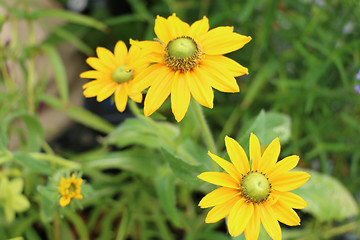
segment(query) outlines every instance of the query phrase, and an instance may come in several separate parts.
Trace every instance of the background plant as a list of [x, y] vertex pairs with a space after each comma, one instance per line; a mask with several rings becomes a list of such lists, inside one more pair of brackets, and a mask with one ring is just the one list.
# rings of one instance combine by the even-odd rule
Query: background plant
[[[75, 107], [69, 99], [69, 85], [64, 64], [56, 47], [63, 42], [70, 43], [86, 56], [91, 56], [96, 46], [112, 47], [119, 39], [127, 43], [129, 38], [141, 40], [155, 37], [153, 31], [155, 15], [167, 16], [174, 12], [183, 20], [190, 23], [207, 15], [211, 27], [226, 25], [234, 26], [236, 32], [252, 36], [253, 40], [242, 49], [228, 55], [248, 68], [251, 74], [238, 79], [241, 91], [238, 95], [215, 92], [214, 110], [203, 109], [215, 138], [219, 154], [225, 157], [223, 136], [228, 135], [237, 139], [246, 150], [250, 131], [255, 133], [265, 145], [276, 137], [280, 138], [283, 156], [298, 154], [303, 168], [311, 173], [312, 179], [296, 192], [308, 202], [309, 206], [300, 213], [303, 221], [299, 228], [284, 229], [284, 239], [354, 239], [359, 238], [359, 147], [359, 95], [353, 89], [360, 66], [359, 5], [358, 1], [265, 1], [201, 1], [141, 0], [117, 1], [91, 1], [83, 15], [67, 10], [49, 10], [31, 1], [21, 0], [0, 2], [5, 14], [0, 16], [0, 26], [12, 22], [11, 41], [0, 44], [0, 122], [0, 142], [1, 182], [24, 181], [24, 192], [13, 196], [27, 198], [13, 221], [6, 221], [5, 213], [9, 208], [8, 194], [0, 193], [0, 237], [9, 238], [22, 236], [29, 239], [230, 239], [223, 222], [208, 225], [204, 223], [206, 212], [197, 207], [198, 201], [211, 187], [197, 180], [196, 175], [212, 167], [199, 125], [191, 110], [180, 124], [175, 123], [166, 104], [155, 118], [145, 118], [135, 105], [131, 106], [135, 116], [120, 124], [93, 113], [84, 107]], [[63, 113], [90, 130], [95, 143], [89, 151], [80, 151], [81, 143], [56, 151], [56, 141], [48, 142], [44, 139], [50, 134], [39, 121], [40, 109], [44, 104]], [[86, 182], [84, 199], [64, 209], [58, 205], [59, 196], [56, 190], [60, 176], [81, 171]], [[59, 96], [45, 94], [48, 83], [45, 72], [36, 68], [35, 57], [45, 55], [54, 74]], [[51, 35], [41, 42], [37, 41], [32, 28], [36, 21], [51, 30]], [[24, 42], [19, 36], [17, 25], [21, 21], [26, 21], [30, 33]], [[63, 20], [66, 24], [54, 27], [46, 21], [50, 18]], [[14, 149], [9, 148], [9, 143], [15, 135], [21, 144]], [[18, 65], [21, 75], [15, 75], [9, 65]], [[265, 234], [259, 239], [267, 239]]]

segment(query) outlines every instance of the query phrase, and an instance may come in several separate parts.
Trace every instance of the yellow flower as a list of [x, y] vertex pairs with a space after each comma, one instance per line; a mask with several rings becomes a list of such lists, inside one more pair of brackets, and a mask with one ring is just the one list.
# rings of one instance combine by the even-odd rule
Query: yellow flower
[[237, 236], [244, 232], [246, 240], [255, 240], [258, 238], [260, 229], [260, 221], [271, 238], [275, 240], [279, 240], [282, 238], [281, 229], [278, 221], [290, 226], [300, 225], [300, 218], [293, 209], [301, 209], [307, 206], [306, 202], [300, 197], [293, 193], [289, 192], [303, 185], [310, 177], [308, 173], [296, 171], [288, 172], [298, 164], [299, 157], [295, 155], [289, 156], [278, 162], [277, 162], [280, 152], [280, 145], [278, 137], [270, 143], [262, 155], [258, 138], [253, 134], [250, 135], [250, 154], [251, 168], [246, 154], [242, 147], [233, 139], [229, 137], [224, 138], [228, 154], [232, 163], [221, 158], [209, 152], [210, 157], [227, 172], [206, 172], [199, 175], [199, 178], [210, 183], [222, 186], [208, 194], [200, 201], [199, 206], [202, 208], [214, 207], [208, 213], [205, 221], [208, 223], [216, 222], [228, 216], [227, 222], [229, 233], [233, 236]]
[[63, 207], [69, 204], [72, 198], [73, 199], [82, 199], [83, 197], [81, 194], [81, 189], [80, 185], [82, 184], [83, 179], [79, 178], [77, 179], [75, 178], [75, 174], [72, 174], [71, 178], [67, 178], [61, 177], [60, 181], [60, 185], [58, 189], [59, 192], [62, 196], [59, 201], [60, 205]]
[[156, 17], [154, 30], [158, 38], [158, 41], [138, 41], [130, 40], [130, 44], [138, 46], [148, 53], [148, 58], [153, 64], [134, 78], [133, 89], [137, 91], [142, 91], [150, 86], [145, 99], [144, 113], [147, 117], [158, 109], [171, 93], [171, 105], [172, 111], [177, 121], [181, 121], [187, 111], [190, 101], [191, 96], [202, 105], [213, 109], [213, 88], [223, 92], [239, 92], [239, 88], [234, 77], [248, 74], [248, 69], [242, 66], [233, 60], [222, 55], [239, 49], [251, 40], [251, 37], [244, 36], [233, 32], [233, 27], [218, 27], [209, 31], [209, 23], [206, 17], [201, 20], [197, 21], [190, 26], [174, 14], [166, 19], [160, 16]]
[[[127, 103], [128, 97], [137, 102], [142, 102], [142, 95], [140, 91], [129, 94], [131, 87], [133, 78], [143, 69], [147, 66], [147, 60], [143, 56], [139, 48], [131, 47], [128, 52], [125, 43], [121, 41], [118, 41], [114, 50], [114, 54], [106, 48], [98, 47], [96, 50], [98, 58], [94, 57], [90, 57], [85, 61], [96, 70], [85, 71], [79, 76], [82, 78], [96, 79], [87, 83], [83, 87], [85, 97], [93, 97], [97, 96], [97, 101], [101, 102], [110, 96], [115, 93], [114, 98], [117, 109], [121, 112], [125, 110]], [[126, 67], [139, 58], [141, 64], [137, 67], [130, 70]]]

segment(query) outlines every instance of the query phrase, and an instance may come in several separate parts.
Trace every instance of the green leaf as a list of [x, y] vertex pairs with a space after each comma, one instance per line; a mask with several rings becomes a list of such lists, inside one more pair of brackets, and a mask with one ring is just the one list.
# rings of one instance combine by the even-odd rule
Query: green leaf
[[64, 65], [58, 53], [54, 47], [47, 45], [43, 45], [42, 48], [47, 56], [52, 66], [54, 71], [56, 84], [57, 84], [60, 96], [63, 102], [63, 104], [66, 104], [69, 100], [68, 82], [67, 79]]
[[43, 101], [47, 104], [56, 109], [66, 114], [76, 121], [95, 130], [97, 130], [104, 133], [111, 133], [114, 128], [112, 124], [106, 121], [100, 117], [80, 107], [77, 107], [73, 105], [69, 104], [64, 105], [62, 102], [57, 99], [57, 98], [46, 95], [41, 95], [40, 94], [39, 99]]
[[191, 165], [185, 162], [179, 157], [174, 153], [170, 153], [169, 151], [162, 147], [161, 151], [165, 160], [169, 163], [169, 165], [175, 176], [187, 183], [194, 186], [199, 186], [202, 182], [197, 177], [199, 174], [203, 172], [205, 168], [202, 164], [197, 166]]
[[38, 159], [33, 158], [27, 154], [23, 153], [15, 153], [13, 157], [15, 161], [28, 168], [33, 171], [37, 173], [46, 174], [52, 174], [54, 171], [48, 164], [42, 161], [36, 160]]
[[313, 171], [309, 170], [303, 170], [311, 175], [310, 180], [305, 184], [299, 188], [293, 191], [295, 193], [302, 197], [306, 201], [308, 205], [303, 211], [312, 214], [316, 218], [321, 221], [329, 221], [336, 220], [340, 221], [358, 214], [358, 207], [356, 202], [354, 198], [346, 188], [343, 184], [336, 179], [331, 176]]
[[54, 215], [56, 211], [56, 208], [57, 204], [55, 203], [49, 198], [44, 195], [41, 195], [40, 204], [40, 216], [42, 221], [45, 222], [49, 222], [53, 220], [54, 219]]
[[251, 121], [252, 125], [241, 130], [241, 131], [237, 138], [244, 149], [249, 149], [247, 148], [251, 131], [259, 138], [261, 145], [267, 145], [271, 143], [271, 141], [278, 137], [283, 145], [289, 140], [291, 132], [291, 121], [290, 117], [284, 114], [279, 113], [275, 112], [266, 112], [262, 109], [261, 111], [254, 121]]
[[154, 152], [143, 149], [134, 148], [132, 149], [126, 150], [119, 152], [113, 152], [105, 154], [99, 155], [89, 156], [83, 160], [83, 168], [86, 169], [92, 168], [101, 169], [109, 169], [109, 168], [126, 170], [148, 176], [153, 176], [156, 171], [156, 167], [159, 156]]
[[164, 171], [160, 172], [156, 177], [155, 182], [155, 186], [158, 197], [159, 200], [164, 211], [167, 216], [176, 227], [180, 227], [180, 224], [178, 216], [178, 212], [176, 206], [175, 187], [176, 189], [175, 183], [176, 179], [175, 178], [172, 174], [173, 173], [169, 172], [167, 168], [163, 168]]
[[[146, 122], [140, 119], [132, 118], [128, 119], [117, 127], [107, 138], [106, 143], [118, 146], [119, 147], [124, 147], [132, 145], [138, 145], [145, 146], [151, 148], [159, 148], [167, 144], [160, 138], [156, 129], [151, 126]], [[174, 138], [178, 133], [178, 129], [174, 125], [164, 122], [156, 122], [170, 138]]]
[[45, 18], [54, 18], [66, 20], [66, 21], [98, 29], [104, 32], [107, 28], [107, 26], [101, 22], [93, 18], [80, 14], [68, 11], [63, 10], [49, 9], [45, 9], [43, 10], [37, 10], [30, 13], [30, 17], [34, 19]]
[[49, 31], [52, 33], [43, 41], [42, 45], [47, 44], [53, 45], [53, 46], [63, 42], [69, 43], [73, 45], [74, 47], [82, 52], [87, 55], [91, 54], [93, 50], [90, 46], [80, 39], [79, 34], [79, 30], [75, 29], [68, 29], [68, 25], [63, 25], [59, 27], [54, 28], [53, 24], [49, 27]]
[[18, 111], [8, 115], [4, 119], [1, 123], [0, 128], [1, 142], [0, 142], [2, 147], [6, 147], [8, 139], [7, 134], [9, 129], [10, 123], [16, 119], [21, 119], [25, 123], [27, 132], [25, 141], [24, 142], [24, 147], [23, 147], [25, 151], [39, 151], [44, 137], [44, 132], [40, 123], [37, 118], [27, 113], [22, 111]]

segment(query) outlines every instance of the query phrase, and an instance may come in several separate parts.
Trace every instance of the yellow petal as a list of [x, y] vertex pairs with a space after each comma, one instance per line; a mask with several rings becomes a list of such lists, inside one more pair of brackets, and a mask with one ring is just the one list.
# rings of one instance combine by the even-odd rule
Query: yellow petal
[[300, 225], [300, 219], [296, 212], [292, 209], [281, 203], [281, 201], [278, 201], [277, 203], [271, 206], [276, 216], [277, 220], [289, 226], [295, 226]]
[[173, 76], [174, 78], [175, 72], [173, 71], [167, 71], [168, 74], [163, 77], [158, 76], [157, 78], [148, 91], [144, 102], [144, 115], [147, 116], [151, 115], [154, 112], [160, 107], [170, 94], [173, 81]]
[[62, 196], [64, 197], [61, 197], [59, 202], [62, 207], [63, 207], [69, 204], [71, 199], [71, 198], [67, 196]]
[[290, 191], [295, 189], [301, 186], [307, 182], [310, 177], [310, 175], [304, 172], [285, 172], [287, 173], [280, 174], [276, 176], [276, 178], [271, 179], [271, 183], [273, 188], [276, 190], [283, 192]]
[[168, 28], [169, 28], [168, 26], [167, 19], [164, 18], [160, 16], [156, 16], [158, 17], [155, 20], [155, 24], [154, 31], [159, 40], [165, 44], [167, 44], [172, 38], [171, 33]]
[[113, 94], [115, 90], [118, 85], [118, 84], [114, 82], [105, 87], [98, 93], [97, 97], [97, 101], [100, 102], [101, 102], [109, 97]]
[[245, 152], [239, 143], [238, 143], [233, 139], [227, 136], [225, 138], [225, 143], [228, 154], [232, 162], [236, 168], [239, 173], [243, 175], [247, 174], [250, 170], [250, 168], [247, 156]]
[[[134, 76], [139, 72], [147, 68], [150, 62], [147, 56], [145, 56], [145, 52], [137, 46], [132, 45], [129, 49], [128, 55], [127, 56], [125, 60], [125, 64], [127, 67], [131, 67], [127, 70], [134, 70]], [[134, 40], [129, 40], [132, 41]]]
[[190, 27], [189, 36], [195, 38], [198, 36], [203, 34], [207, 32], [209, 28], [209, 23], [208, 18], [204, 16], [203, 19], [197, 21], [193, 23]]
[[195, 100], [201, 104], [202, 105], [209, 108], [213, 108], [213, 104], [214, 94], [212, 88], [207, 79], [202, 78], [202, 75], [198, 73], [198, 69], [194, 69], [196, 70], [186, 72], [186, 79], [191, 93]]
[[83, 199], [83, 196], [80, 194], [78, 194], [73, 197], [76, 199]]
[[229, 215], [229, 213], [232, 208], [241, 198], [238, 196], [236, 196], [236, 197], [222, 204], [216, 206], [209, 211], [205, 220], [206, 223], [214, 223], [224, 218]]
[[80, 74], [81, 79], [82, 78], [99, 79], [104, 78], [110, 75], [106, 74], [105, 74], [101, 72], [93, 70], [89, 70], [91, 71], [87, 71]]
[[202, 208], [206, 208], [215, 206], [226, 202], [229, 201], [235, 197], [240, 195], [240, 191], [236, 189], [224, 187], [220, 187], [211, 192], [204, 197], [203, 197], [199, 203], [199, 206]]
[[171, 70], [168, 68], [163, 64], [155, 64], [150, 66], [135, 77], [131, 83], [131, 86], [129, 94], [131, 95], [134, 94], [141, 92], [145, 89], [147, 88], [155, 82], [157, 78], [163, 79], [164, 78], [168, 75]]
[[235, 51], [243, 47], [247, 43], [251, 40], [251, 37], [246, 36], [238, 34], [233, 32], [233, 27], [217, 27], [200, 36], [199, 37], [200, 43], [203, 48], [205, 54], [210, 55], [220, 55]]
[[231, 72], [224, 71], [220, 69], [217, 67], [210, 66], [207, 61], [206, 62], [207, 57], [202, 60], [200, 65], [198, 68], [198, 74], [199, 74], [201, 78], [205, 79], [209, 82], [212, 87], [222, 92], [231, 92], [229, 93], [239, 92], [239, 87], [236, 80], [230, 73]]
[[138, 41], [130, 39], [130, 44], [135, 47], [136, 47], [142, 51], [146, 52], [144, 53], [146, 54], [154, 52], [159, 53], [163, 53], [165, 46], [160, 43], [157, 41]]
[[127, 56], [128, 53], [127, 48], [124, 42], [122, 41], [118, 41], [115, 46], [114, 51], [115, 61], [117, 66], [122, 66], [126, 65], [125, 63]]
[[229, 72], [232, 76], [241, 76], [245, 74], [248, 74], [248, 69], [244, 67], [235, 61], [227, 57], [220, 55], [207, 55], [204, 59], [203, 61], [205, 61], [207, 65], [213, 68], [221, 69], [221, 71], [225, 71]]
[[172, 39], [174, 39], [178, 37], [187, 36], [189, 35], [190, 25], [182, 21], [177, 17], [175, 13], [172, 14], [172, 15], [168, 17], [167, 22], [168, 30], [170, 33], [171, 40]]
[[90, 66], [96, 70], [100, 71], [101, 72], [110, 74], [114, 69], [113, 67], [106, 65], [106, 63], [101, 61], [101, 60], [95, 57], [90, 57], [86, 59], [86, 61]]
[[112, 83], [112, 81], [110, 80], [95, 80], [91, 81], [83, 85], [82, 89], [83, 87], [83, 89], [96, 87], [98, 85], [106, 85]]
[[283, 202], [290, 207], [296, 209], [302, 209], [306, 207], [307, 205], [307, 204], [304, 199], [303, 199], [299, 196], [291, 192], [281, 192], [274, 190], [272, 190], [272, 194], [280, 200], [278, 201], [282, 201]]
[[198, 175], [198, 178], [204, 181], [217, 185], [230, 188], [239, 189], [240, 187], [238, 182], [228, 174], [227, 173], [217, 172], [205, 172]]
[[263, 205], [259, 205], [260, 209], [260, 217], [262, 224], [269, 235], [273, 240], [280, 240], [282, 239], [282, 235], [280, 226], [278, 222], [275, 214], [273, 210], [270, 206]]
[[97, 83], [86, 88], [83, 93], [85, 97], [92, 97], [96, 96], [101, 92], [103, 88], [112, 84], [114, 82], [110, 81], [102, 81], [98, 83]]
[[258, 171], [261, 172], [266, 173], [275, 166], [275, 164], [278, 159], [280, 152], [280, 148], [281, 148], [279, 140], [279, 138], [275, 138], [266, 149], [260, 160], [258, 168]]
[[232, 208], [230, 211], [228, 221], [227, 223], [230, 235], [233, 236], [237, 236], [241, 234], [244, 230], [252, 216], [254, 211], [254, 208], [253, 203], [250, 202], [250, 203], [245, 200], [246, 199], [242, 199], [236, 203]]
[[117, 67], [115, 58], [111, 51], [105, 48], [101, 47], [97, 47], [96, 52], [98, 57], [103, 64], [113, 69], [115, 69]]
[[120, 84], [116, 89], [114, 98], [115, 102], [115, 105], [118, 110], [118, 111], [123, 112], [125, 110], [127, 103], [128, 96], [124, 85], [122, 84]]
[[254, 208], [254, 210], [252, 216], [249, 221], [244, 231], [245, 236], [246, 240], [258, 240], [258, 238], [260, 231], [260, 212], [258, 204], [253, 204]]
[[257, 171], [261, 157], [261, 150], [260, 143], [256, 135], [252, 133], [251, 132], [249, 146], [250, 157], [250, 161], [252, 161], [251, 170], [253, 171]]
[[225, 160], [221, 158], [216, 155], [212, 154], [209, 150], [208, 153], [208, 155], [221, 167], [228, 173], [237, 181], [240, 183], [240, 181], [242, 177], [240, 173], [237, 170], [233, 164], [228, 161]]
[[174, 77], [174, 80], [172, 85], [171, 96], [171, 108], [176, 120], [179, 122], [183, 119], [190, 103], [190, 92], [188, 88], [185, 76], [185, 74], [178, 71], [177, 71]]
[[270, 179], [275, 177], [275, 179], [278, 175], [289, 171], [296, 167], [299, 161], [299, 157], [295, 155], [291, 155], [293, 156], [289, 156], [278, 162], [275, 165], [267, 174], [267, 177]]
[[134, 94], [129, 96], [131, 99], [138, 103], [141, 103], [142, 101], [143, 95], [140, 93], [136, 94]]

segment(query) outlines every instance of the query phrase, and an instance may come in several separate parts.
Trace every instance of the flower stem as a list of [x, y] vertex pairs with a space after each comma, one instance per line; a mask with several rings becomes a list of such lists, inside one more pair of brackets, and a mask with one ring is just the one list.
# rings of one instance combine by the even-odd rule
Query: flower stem
[[202, 131], [202, 133], [204, 137], [205, 142], [208, 148], [213, 154], [217, 154], [217, 151], [214, 139], [210, 130], [209, 125], [208, 125], [202, 110], [200, 106], [197, 102], [193, 101], [192, 100], [191, 104], [193, 111]]
[[142, 115], [138, 107], [134, 101], [129, 101], [129, 104], [132, 111], [136, 117], [143, 120], [149, 124], [151, 126], [156, 129], [156, 130], [161, 138], [175, 151], [182, 156], [185, 161], [192, 165], [198, 165], [198, 162], [189, 154], [181, 148], [170, 138], [168, 136], [163, 130], [152, 118]]

